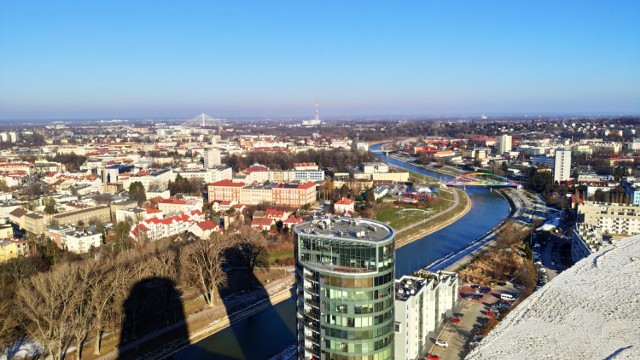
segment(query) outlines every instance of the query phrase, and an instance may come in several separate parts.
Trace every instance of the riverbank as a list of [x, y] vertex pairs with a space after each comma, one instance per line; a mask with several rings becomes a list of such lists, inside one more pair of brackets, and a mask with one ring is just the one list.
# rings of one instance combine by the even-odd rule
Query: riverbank
[[[465, 192], [458, 189], [453, 188], [454, 196], [454, 203], [446, 210], [432, 216], [413, 225], [396, 231], [396, 248], [399, 248], [412, 242], [420, 239], [446, 227], [450, 225], [468, 213], [471, 208], [471, 200]], [[408, 230], [415, 230], [410, 232]]]
[[486, 234], [473, 242], [458, 253], [451, 256], [441, 259], [440, 266], [436, 264], [431, 264], [427, 267], [430, 270], [441, 270], [453, 272], [457, 272], [466, 267], [475, 260], [480, 252], [490, 247], [494, 246], [496, 235], [505, 225], [510, 220], [515, 216], [519, 215], [525, 210], [518, 204], [522, 203], [513, 198], [517, 193], [501, 191], [497, 192], [506, 199], [510, 206], [510, 213], [505, 219]]
[[[427, 218], [405, 227], [396, 230], [396, 248], [399, 248], [412, 242], [420, 239], [446, 227], [466, 215], [471, 208], [471, 200], [465, 191], [455, 188], [450, 188], [453, 194], [453, 201], [451, 206], [444, 210]], [[389, 164], [392, 169], [409, 172], [411, 178], [423, 183], [436, 186], [442, 185], [442, 181], [436, 178], [422, 174], [403, 168]], [[398, 161], [405, 161], [392, 156], [388, 156]]]

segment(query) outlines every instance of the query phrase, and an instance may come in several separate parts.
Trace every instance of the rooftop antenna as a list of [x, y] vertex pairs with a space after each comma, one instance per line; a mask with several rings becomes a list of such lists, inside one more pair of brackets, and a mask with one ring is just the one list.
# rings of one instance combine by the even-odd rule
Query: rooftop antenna
[[319, 120], [319, 109], [318, 98], [316, 98], [316, 107], [315, 120]]

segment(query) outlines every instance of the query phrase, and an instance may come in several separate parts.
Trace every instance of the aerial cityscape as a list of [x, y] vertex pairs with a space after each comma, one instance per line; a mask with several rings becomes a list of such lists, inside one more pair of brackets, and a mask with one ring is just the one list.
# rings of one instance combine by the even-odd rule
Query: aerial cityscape
[[270, 360], [501, 359], [639, 359], [640, 353], [640, 8], [635, 1], [579, 2], [342, 3], [162, 1], [62, 2], [0, 0], [0, 359], [266, 359]]

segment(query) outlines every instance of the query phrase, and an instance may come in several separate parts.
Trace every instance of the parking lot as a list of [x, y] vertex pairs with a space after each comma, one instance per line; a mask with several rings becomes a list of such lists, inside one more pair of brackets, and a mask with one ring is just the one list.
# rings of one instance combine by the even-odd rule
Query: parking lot
[[[511, 303], [500, 298], [502, 293], [517, 293], [518, 291], [511, 283], [507, 283], [503, 286], [495, 286], [490, 288], [488, 292], [481, 292], [480, 287], [473, 284], [468, 284], [460, 287], [459, 294], [459, 304], [454, 310], [454, 318], [458, 318], [459, 322], [456, 320], [447, 319], [437, 339], [430, 338], [427, 346], [428, 354], [437, 355], [440, 359], [449, 360], [461, 359], [465, 357], [469, 350], [468, 345], [474, 340], [473, 338], [478, 332], [484, 322], [489, 321], [490, 317], [497, 315], [497, 311], [489, 311], [491, 305], [495, 305], [499, 303]], [[437, 346], [433, 343], [437, 340], [441, 340], [447, 343], [448, 347]]]

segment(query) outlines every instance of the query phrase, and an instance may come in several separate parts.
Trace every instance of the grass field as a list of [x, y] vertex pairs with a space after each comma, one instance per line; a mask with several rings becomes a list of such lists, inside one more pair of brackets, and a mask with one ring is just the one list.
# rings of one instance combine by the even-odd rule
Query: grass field
[[408, 208], [395, 205], [392, 205], [388, 207], [381, 208], [376, 216], [376, 220], [387, 223], [395, 229], [400, 229], [427, 218], [435, 213], [432, 209], [412, 208]]

